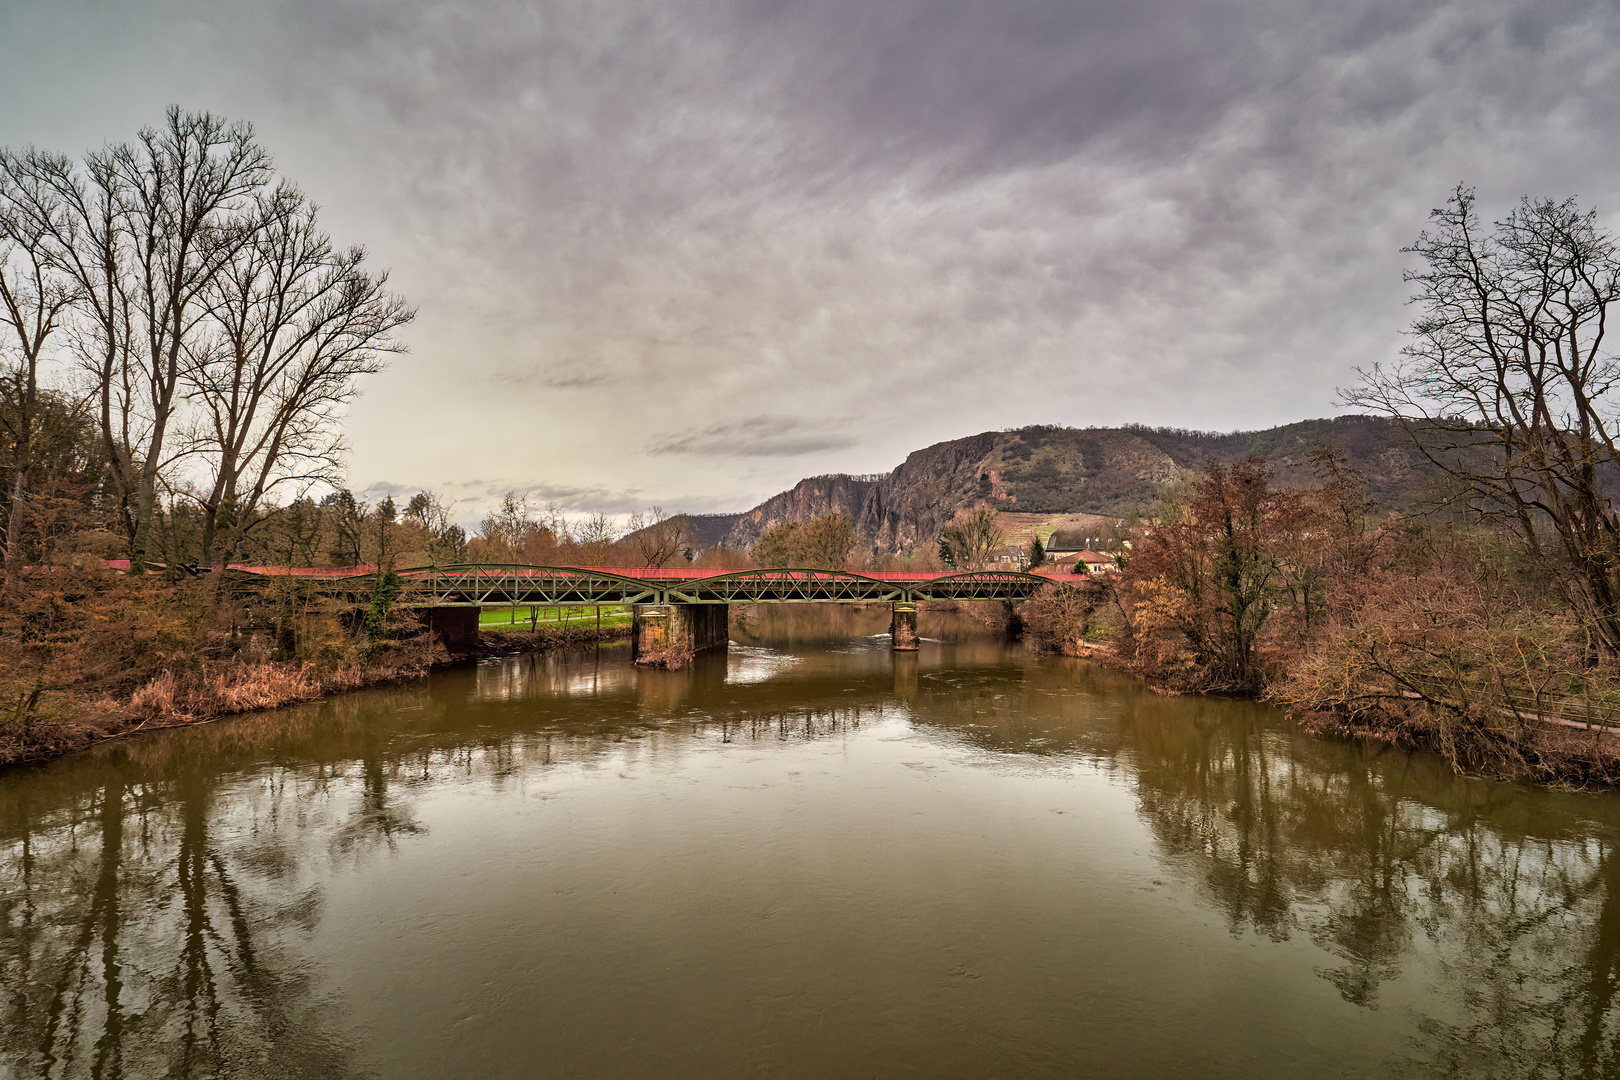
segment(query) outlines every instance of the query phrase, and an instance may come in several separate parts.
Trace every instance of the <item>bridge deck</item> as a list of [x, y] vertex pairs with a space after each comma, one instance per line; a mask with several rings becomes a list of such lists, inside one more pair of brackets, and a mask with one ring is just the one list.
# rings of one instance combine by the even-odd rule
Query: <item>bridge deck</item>
[[[643, 604], [725, 604], [736, 603], [913, 602], [921, 600], [1025, 599], [1045, 583], [1073, 583], [1073, 577], [995, 570], [954, 573], [924, 572], [859, 572], [805, 568], [760, 569], [709, 574], [687, 567], [661, 568], [553, 567], [505, 565], [466, 565], [399, 570], [402, 587], [399, 604], [420, 607], [473, 607], [518, 605], [575, 606]], [[316, 569], [231, 565], [228, 574], [245, 585], [256, 579], [295, 577], [330, 595], [369, 596], [375, 581], [375, 567]]]

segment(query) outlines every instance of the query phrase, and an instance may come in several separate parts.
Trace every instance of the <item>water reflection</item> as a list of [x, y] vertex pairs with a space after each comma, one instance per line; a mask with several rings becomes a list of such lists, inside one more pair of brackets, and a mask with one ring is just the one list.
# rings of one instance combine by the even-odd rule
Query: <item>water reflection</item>
[[[312, 926], [320, 910], [320, 890], [305, 873], [302, 836], [281, 834], [275, 819], [299, 799], [289, 794], [290, 776], [275, 771], [224, 796], [209, 776], [185, 769], [166, 775], [111, 770], [99, 786], [70, 803], [52, 802], [35, 810], [27, 784], [8, 783], [6, 886], [0, 909], [5, 930], [0, 975], [7, 990], [1, 1043], [17, 1075], [109, 1077], [167, 1075], [348, 1076], [353, 1072], [345, 1042], [327, 1025], [324, 1002], [289, 945]], [[241, 831], [260, 832], [262, 841], [249, 848], [241, 844]]]
[[772, 649], [739, 645], [729, 649], [726, 658], [725, 682], [736, 685], [744, 685], [758, 683], [787, 673], [802, 661], [798, 657]]
[[[352, 1076], [375, 1070], [378, 1054], [350, 1016], [363, 1003], [338, 991], [313, 947], [333, 887], [375, 872], [457, 825], [448, 797], [542, 783], [589, 800], [571, 821], [582, 845], [632, 804], [597, 800], [594, 775], [678, 777], [695, 792], [714, 789], [701, 772], [773, 747], [857, 748], [905, 739], [902, 765], [933, 771], [1001, 769], [1073, 783], [1093, 775], [1128, 791], [1161, 887], [1218, 916], [1231, 940], [1264, 943], [1275, 967], [1298, 962], [1343, 1005], [1333, 1024], [1361, 1024], [1376, 1071], [1451, 1076], [1606, 1076], [1620, 1071], [1620, 922], [1615, 799], [1459, 779], [1430, 758], [1302, 738], [1271, 710], [1247, 702], [1159, 698], [1124, 678], [1086, 665], [1009, 650], [968, 623], [919, 654], [892, 655], [871, 636], [886, 612], [843, 610], [829, 632], [812, 613], [763, 608], [732, 633], [740, 645], [685, 672], [635, 671], [621, 648], [526, 658], [443, 673], [430, 680], [186, 731], [127, 740], [52, 765], [8, 773], [0, 785], [0, 984], [6, 989], [0, 1046], [17, 1076]], [[841, 831], [839, 797], [795, 780], [804, 803], [747, 802], [747, 813], [822, 814], [829, 842], [862, 845], [918, 812], [897, 804], [853, 834]], [[1301, 1035], [1256, 1022], [1255, 1030], [1199, 1029], [1218, 1057], [1238, 1043], [1287, 1065]], [[1043, 974], [1041, 1008], [1105, 1009], [1092, 973]], [[1050, 1051], [1025, 1071], [1061, 1074], [1088, 1038], [1078, 1028], [1020, 1035]], [[933, 984], [891, 988], [917, 1030], [951, 1030]], [[1032, 1055], [1030, 1044], [957, 1047], [942, 1036], [940, 1061], [908, 1061], [926, 1073], [972, 1072], [973, 1052]], [[1033, 880], [1074, 850], [1044, 846], [1032, 817], [1020, 875]], [[821, 1039], [814, 1024], [791, 1022], [769, 1042], [791, 1061], [796, 1039]], [[1114, 1038], [1152, 1040], [1154, 1016], [1116, 1018]], [[677, 864], [668, 879], [724, 898], [744, 881], [696, 882]], [[884, 884], [867, 870], [836, 894], [877, 897]], [[824, 755], [804, 760], [825, 772], [843, 766]], [[943, 850], [966, 835], [940, 824]], [[1128, 967], [1135, 944], [1112, 945]], [[1233, 961], [1206, 941], [1211, 964]]]
[[1407, 1056], [1407, 1066], [1455, 1076], [1607, 1076], [1619, 1066], [1620, 1015], [1614, 1010], [1617, 923], [1613, 799], [1563, 795], [1455, 778], [1436, 761], [1379, 749], [1313, 742], [1253, 723], [1233, 723], [1229, 710], [1193, 707], [1172, 718], [1147, 709], [1132, 718], [1141, 808], [1168, 861], [1202, 886], [1235, 933], [1246, 929], [1276, 940], [1304, 934], [1326, 955], [1317, 972], [1354, 1005], [1374, 1009], [1388, 999], [1416, 1014], [1423, 1037]]

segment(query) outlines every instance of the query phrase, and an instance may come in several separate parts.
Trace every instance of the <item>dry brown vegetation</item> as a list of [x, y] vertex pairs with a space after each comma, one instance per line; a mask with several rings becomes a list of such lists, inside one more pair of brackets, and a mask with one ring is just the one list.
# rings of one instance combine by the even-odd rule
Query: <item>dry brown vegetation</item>
[[339, 609], [301, 594], [291, 582], [280, 593], [236, 600], [210, 595], [205, 581], [133, 577], [89, 565], [28, 574], [11, 584], [0, 608], [0, 764], [58, 754], [117, 733], [203, 721], [227, 714], [282, 705], [422, 671], [445, 656], [407, 612], [386, 612], [378, 632], [368, 632], [361, 612]]
[[1313, 728], [1372, 734], [1392, 742], [1436, 749], [1457, 767], [1519, 778], [1612, 781], [1620, 779], [1620, 728], [1605, 731], [1620, 718], [1620, 670], [1597, 656], [1590, 633], [1551, 580], [1500, 547], [1502, 538], [1476, 532], [1445, 533], [1411, 529], [1392, 539], [1391, 552], [1358, 581], [1337, 586], [1329, 617], [1304, 649], [1282, 654], [1270, 695], [1306, 714]]
[[1620, 781], [1620, 668], [1603, 656], [1557, 573], [1509, 532], [1432, 516], [1374, 520], [1358, 477], [1329, 451], [1315, 454], [1316, 485], [1278, 489], [1266, 465], [1255, 459], [1229, 467], [1213, 462], [1196, 484], [1168, 495], [1159, 520], [1134, 537], [1121, 574], [1045, 590], [1023, 607], [1023, 622], [1037, 642], [1077, 656], [1099, 650], [1166, 689], [1265, 696], [1290, 706], [1312, 730], [1361, 735], [1440, 752], [1455, 768], [1513, 778], [1606, 783]]

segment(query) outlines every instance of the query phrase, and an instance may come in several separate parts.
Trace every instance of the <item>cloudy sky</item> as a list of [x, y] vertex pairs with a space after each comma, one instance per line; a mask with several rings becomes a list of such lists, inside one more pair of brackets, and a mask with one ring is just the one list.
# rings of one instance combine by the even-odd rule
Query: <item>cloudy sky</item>
[[811, 473], [886, 471], [910, 450], [942, 439], [1037, 422], [1085, 426], [1135, 422], [1228, 430], [1328, 415], [1355, 368], [1393, 355], [1409, 317], [1401, 251], [1458, 181], [1475, 186], [1493, 216], [1522, 195], [1577, 197], [1620, 226], [1620, 9], [1610, 1], [1216, 0], [620, 0], [431, 3], [420, 0], [0, 0], [0, 145], [36, 144], [74, 154], [160, 121], [167, 103], [252, 121], [283, 172], [312, 193], [337, 240], [363, 243], [419, 312], [407, 355], [370, 383], [351, 416], [355, 487], [433, 488], [460, 500], [464, 514], [509, 488], [582, 510], [739, 510]]

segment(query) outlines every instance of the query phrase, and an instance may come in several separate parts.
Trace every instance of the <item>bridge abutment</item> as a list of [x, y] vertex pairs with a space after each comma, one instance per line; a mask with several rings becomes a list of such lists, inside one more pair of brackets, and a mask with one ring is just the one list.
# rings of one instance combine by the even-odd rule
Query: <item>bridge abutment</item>
[[452, 654], [462, 654], [473, 651], [479, 643], [479, 629], [480, 609], [476, 607], [459, 607], [435, 607], [420, 609], [420, 617], [434, 638]]
[[891, 647], [893, 651], [916, 651], [920, 648], [917, 627], [917, 606], [915, 602], [893, 602], [891, 625]]
[[684, 666], [693, 655], [709, 651], [725, 649], [729, 642], [729, 604], [638, 604], [632, 606], [632, 658], [635, 663], [675, 667]]

